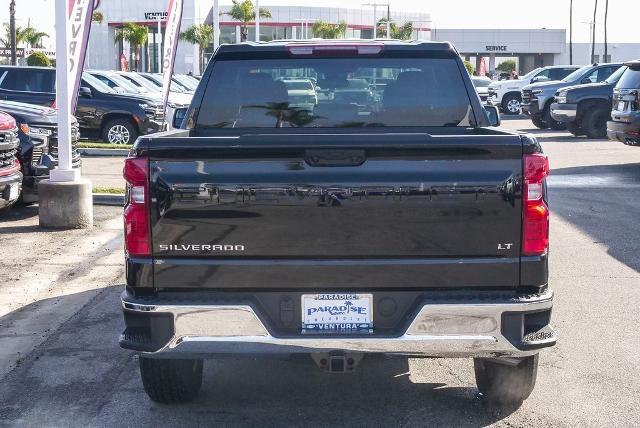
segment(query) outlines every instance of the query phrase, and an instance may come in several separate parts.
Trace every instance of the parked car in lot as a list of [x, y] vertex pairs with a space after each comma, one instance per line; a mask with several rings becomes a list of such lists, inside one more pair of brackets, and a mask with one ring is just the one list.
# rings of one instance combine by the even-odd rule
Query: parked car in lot
[[312, 111], [318, 102], [318, 98], [315, 87], [311, 80], [307, 79], [283, 79], [282, 81], [287, 89], [290, 106], [302, 108]]
[[504, 114], [511, 115], [521, 114], [521, 108], [522, 96], [521, 92], [523, 87], [530, 84], [562, 79], [580, 67], [568, 65], [560, 66], [551, 66], [542, 68], [538, 68], [528, 73], [517, 80], [503, 80], [496, 82], [492, 82], [488, 89], [489, 96], [488, 100], [489, 104], [498, 106]]
[[[165, 130], [164, 111], [161, 103], [142, 94], [120, 94], [91, 75], [84, 73], [82, 79], [75, 115], [78, 121], [82, 135], [87, 138], [101, 138], [104, 142], [116, 144], [131, 144], [138, 136]], [[55, 106], [55, 69], [42, 67], [0, 66], [0, 99], [47, 106]]]
[[17, 135], [17, 129], [15, 120], [7, 114], [0, 111], [0, 210], [4, 210], [15, 204], [19, 197], [21, 191], [22, 181], [22, 176], [19, 162], [17, 158], [17, 153], [19, 145], [19, 141]]
[[341, 85], [332, 91], [335, 104], [340, 105], [352, 105], [356, 107], [358, 111], [366, 111], [368, 106], [370, 106], [375, 100], [374, 92], [372, 90], [368, 82], [364, 78], [346, 79], [346, 86]]
[[[91, 70], [84, 72], [91, 75], [102, 82], [116, 92], [126, 94], [139, 94], [149, 98], [158, 103], [163, 103], [163, 97], [161, 87], [155, 87], [158, 89], [151, 89], [145, 85], [134, 83], [138, 81], [126, 77], [115, 71], [102, 71]], [[191, 100], [192, 95], [187, 93], [180, 93], [170, 92], [166, 110], [167, 124], [167, 129], [173, 129], [179, 127], [180, 119], [178, 126], [174, 126], [174, 122], [177, 122], [176, 117], [176, 111], [183, 108], [185, 112]], [[151, 82], [139, 75], [139, 79], [145, 80], [149, 86], [154, 86]]]
[[476, 76], [472, 76], [471, 78], [475, 88], [482, 102], [486, 104], [489, 94], [489, 87], [492, 83], [492, 80], [486, 77]]
[[[171, 82], [170, 91], [177, 92], [189, 93], [193, 94], [195, 90], [189, 85], [189, 86], [179, 81], [176, 76], [172, 76]], [[164, 77], [160, 74], [154, 73], [137, 73], [161, 88], [163, 84], [162, 78]]]
[[607, 134], [610, 139], [620, 141], [626, 144], [636, 146], [640, 146], [640, 60], [624, 63], [628, 68], [618, 82], [614, 90], [613, 101], [613, 106], [611, 114], [612, 120], [607, 123]]
[[[0, 101], [0, 110], [12, 116], [16, 121], [20, 143], [17, 155], [23, 176], [23, 181], [21, 197], [24, 203], [38, 202], [37, 192], [38, 183], [42, 180], [48, 179], [50, 171], [56, 166], [58, 161], [57, 118], [56, 110], [48, 107], [9, 101]], [[78, 150], [79, 132], [79, 126], [76, 119], [72, 117], [72, 168], [81, 168], [81, 157]]]
[[556, 121], [551, 115], [551, 105], [554, 101], [556, 92], [564, 88], [584, 84], [590, 84], [603, 82], [623, 65], [621, 63], [612, 63], [608, 64], [596, 64], [590, 65], [580, 68], [559, 81], [553, 81], [528, 85], [523, 88], [522, 93], [523, 100], [522, 107], [523, 112], [530, 117], [534, 125], [541, 129], [545, 129], [550, 128], [556, 130], [565, 130], [565, 125], [561, 122]]
[[[124, 212], [127, 283], [121, 299], [126, 327], [119, 339], [122, 347], [140, 352], [140, 372], [146, 393], [157, 402], [179, 402], [195, 398], [202, 384], [203, 359], [237, 355], [248, 357], [310, 355], [321, 369], [331, 372], [351, 372], [366, 355], [473, 358], [478, 388], [488, 402], [517, 407], [530, 394], [536, 381], [539, 351], [557, 341], [550, 323], [553, 295], [548, 285], [549, 210], [547, 200], [548, 159], [533, 136], [489, 128], [500, 124], [497, 107], [482, 106], [460, 56], [450, 43], [385, 40], [314, 41], [224, 45], [215, 51], [187, 113], [189, 128], [139, 138], [125, 163], [126, 201]], [[347, 96], [322, 99], [312, 114], [288, 107], [286, 87], [272, 76], [313, 74], [322, 88], [338, 94], [351, 74], [358, 69], [395, 76], [387, 85], [382, 100], [358, 98], [358, 109]]]
[[585, 135], [591, 138], [605, 138], [607, 134], [607, 122], [611, 117], [611, 106], [614, 87], [628, 67], [622, 66], [602, 83], [578, 85], [561, 89], [556, 93], [555, 101], [551, 106], [551, 115], [554, 120], [565, 125], [568, 131], [576, 136]]

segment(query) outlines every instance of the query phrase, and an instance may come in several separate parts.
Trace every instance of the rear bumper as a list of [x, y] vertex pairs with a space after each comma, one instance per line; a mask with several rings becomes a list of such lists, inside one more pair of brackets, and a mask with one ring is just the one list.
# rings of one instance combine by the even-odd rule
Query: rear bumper
[[566, 123], [571, 123], [576, 120], [578, 107], [577, 104], [563, 104], [553, 103], [551, 106], [551, 115], [553, 119], [559, 122]]
[[634, 118], [625, 117], [626, 121], [625, 122], [619, 121], [609, 121], [607, 124], [607, 133], [610, 140], [623, 142], [624, 144], [639, 146], [640, 144], [640, 113]]
[[178, 299], [137, 298], [125, 292], [121, 297], [127, 327], [119, 340], [122, 347], [143, 352], [146, 357], [165, 358], [210, 358], [219, 355], [295, 354], [299, 353], [340, 352], [375, 353], [435, 357], [519, 357], [532, 355], [542, 348], [554, 345], [557, 337], [549, 324], [554, 293], [547, 291], [541, 294], [497, 299], [478, 298], [466, 300], [441, 298], [424, 301], [402, 334], [392, 337], [356, 335], [299, 335], [282, 337], [274, 334], [260, 316], [260, 309], [250, 304], [236, 304], [220, 299], [220, 303], [208, 304], [181, 303]]

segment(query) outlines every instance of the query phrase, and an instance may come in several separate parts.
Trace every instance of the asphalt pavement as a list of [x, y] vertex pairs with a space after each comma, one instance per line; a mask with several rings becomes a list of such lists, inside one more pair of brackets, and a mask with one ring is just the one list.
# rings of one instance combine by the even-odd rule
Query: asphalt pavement
[[[552, 174], [548, 185], [552, 212], [550, 266], [550, 285], [557, 292], [552, 322], [560, 337], [557, 347], [542, 351], [536, 389], [520, 409], [509, 413], [488, 409], [477, 395], [471, 360], [365, 359], [356, 373], [344, 375], [324, 374], [308, 359], [284, 360], [229, 359], [206, 362], [202, 393], [194, 402], [183, 405], [159, 405], [148, 400], [140, 383], [136, 354], [118, 348], [117, 339], [123, 328], [119, 304], [123, 276], [120, 208], [96, 206], [96, 226], [92, 231], [47, 232], [37, 228], [37, 207], [27, 207], [0, 214], [0, 416], [0, 425], [15, 426], [338, 426], [640, 426], [640, 404], [640, 313], [637, 308], [640, 295], [640, 228], [636, 225], [640, 206], [640, 149], [612, 142], [570, 137], [565, 133], [534, 130], [526, 120], [504, 121], [505, 128], [529, 130], [538, 136], [551, 160]], [[85, 159], [84, 172], [91, 178], [120, 183], [121, 159]]]

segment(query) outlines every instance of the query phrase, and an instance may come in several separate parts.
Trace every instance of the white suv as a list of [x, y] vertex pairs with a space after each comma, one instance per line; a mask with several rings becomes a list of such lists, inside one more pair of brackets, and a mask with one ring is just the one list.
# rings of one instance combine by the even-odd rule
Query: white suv
[[518, 80], [505, 80], [492, 83], [489, 88], [489, 94], [488, 103], [492, 105], [497, 106], [507, 115], [513, 115], [521, 113], [521, 104], [522, 98], [521, 91], [523, 87], [532, 83], [560, 80], [579, 68], [579, 66], [548, 66], [550, 67], [538, 68], [530, 72]]

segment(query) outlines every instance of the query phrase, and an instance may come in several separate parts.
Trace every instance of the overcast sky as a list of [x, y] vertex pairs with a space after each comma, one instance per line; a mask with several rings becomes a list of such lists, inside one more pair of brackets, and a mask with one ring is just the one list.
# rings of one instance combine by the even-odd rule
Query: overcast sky
[[[569, 0], [391, 0], [391, 8], [399, 8], [431, 13], [436, 28], [568, 28], [569, 16]], [[640, 0], [609, 0], [609, 41], [613, 43], [620, 42], [633, 42], [640, 43], [640, 33], [635, 30], [640, 14]], [[17, 11], [18, 25], [26, 26], [30, 19], [32, 25], [53, 35], [54, 14], [53, 10], [54, 0], [17, 0]], [[592, 20], [594, 0], [574, 0], [574, 40], [578, 42], [589, 42], [589, 25], [584, 23]], [[283, 4], [313, 6], [358, 7], [373, 0], [261, 0], [260, 5]], [[599, 0], [600, 5], [598, 18], [597, 41], [603, 41], [604, 0]], [[8, 0], [0, 0], [0, 22], [8, 22]], [[168, 0], [157, 0], [158, 5], [168, 3]], [[221, 4], [230, 4], [231, 0], [221, 0]], [[374, 0], [378, 3], [383, 3], [387, 0]]]

